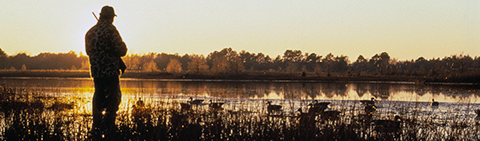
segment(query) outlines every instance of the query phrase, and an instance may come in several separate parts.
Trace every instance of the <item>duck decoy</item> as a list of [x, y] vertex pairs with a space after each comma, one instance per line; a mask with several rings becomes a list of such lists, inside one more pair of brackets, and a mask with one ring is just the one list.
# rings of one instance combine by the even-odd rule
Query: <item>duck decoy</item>
[[219, 109], [223, 108], [221, 106], [225, 103], [221, 102], [217, 102], [215, 103], [211, 101], [213, 100], [210, 100], [209, 103], [209, 107], [215, 109]]
[[374, 106], [375, 104], [375, 98], [372, 97], [371, 100], [361, 100], [360, 102], [366, 106]]
[[309, 104], [309, 106], [308, 104], [309, 108], [308, 112], [311, 113], [315, 113], [317, 114], [324, 111], [327, 107], [328, 109], [328, 104], [329, 106], [330, 102], [321, 102], [319, 103], [316, 99], [314, 102]]
[[267, 112], [270, 113], [278, 111], [281, 111], [282, 106], [280, 105], [272, 105], [270, 101], [268, 101], [267, 104], [268, 105], [267, 108]]
[[195, 105], [197, 105], [201, 104], [204, 100], [200, 99], [195, 99], [194, 101], [192, 97], [189, 97], [189, 99], [188, 103]]
[[297, 111], [300, 113], [297, 116], [297, 121], [300, 126], [311, 126], [316, 124], [314, 124], [315, 122], [315, 114], [311, 113], [304, 113], [302, 112], [302, 108], [299, 108]]
[[439, 102], [438, 102], [433, 99], [432, 98], [431, 106], [439, 106]]
[[394, 120], [374, 120], [370, 122], [373, 123], [377, 132], [385, 132], [383, 133], [395, 132], [399, 131], [399, 130], [401, 127], [401, 122], [403, 122], [403, 121], [399, 115], [395, 116]]
[[189, 103], [180, 103], [181, 107], [181, 110], [190, 110], [191, 108], [191, 104]]

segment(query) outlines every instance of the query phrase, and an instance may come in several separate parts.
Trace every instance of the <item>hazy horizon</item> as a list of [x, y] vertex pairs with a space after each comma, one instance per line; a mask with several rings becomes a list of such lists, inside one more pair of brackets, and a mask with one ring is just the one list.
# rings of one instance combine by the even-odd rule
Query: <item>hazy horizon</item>
[[4, 1], [0, 2], [1, 19], [0, 48], [10, 55], [22, 52], [33, 55], [43, 52], [59, 53], [73, 51], [84, 54], [84, 36], [87, 30], [97, 22], [91, 12], [98, 14], [102, 6], [107, 5], [113, 6], [118, 16], [114, 23], [129, 48], [128, 54], [158, 53], [199, 54], [204, 55], [230, 47], [238, 52], [242, 50], [252, 53], [261, 53], [274, 57], [282, 54], [287, 50], [300, 50], [304, 53], [345, 55], [354, 60], [360, 55], [369, 58], [382, 52], [387, 52], [390, 56], [399, 60], [408, 60], [423, 57], [427, 59], [444, 57], [459, 54], [474, 56], [480, 56], [480, 33], [480, 16], [480, 2], [468, 0], [456, 1], [437, 1], [433, 0], [417, 1], [413, 0], [403, 1], [351, 1], [347, 0], [333, 1], [181, 1], [62, 1], [55, 0], [46, 1]]

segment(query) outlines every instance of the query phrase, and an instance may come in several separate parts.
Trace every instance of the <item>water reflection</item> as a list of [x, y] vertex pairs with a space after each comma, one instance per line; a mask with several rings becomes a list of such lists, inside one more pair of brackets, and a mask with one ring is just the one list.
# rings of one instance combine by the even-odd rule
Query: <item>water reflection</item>
[[[165, 95], [180, 96], [205, 97], [214, 98], [263, 99], [288, 99], [311, 100], [315, 99], [326, 100], [354, 100], [369, 99], [373, 97], [380, 100], [397, 101], [404, 101], [427, 102], [434, 98], [441, 102], [480, 103], [479, 95], [478, 93], [479, 89], [472, 86], [438, 86], [420, 85], [385, 83], [328, 83], [306, 82], [287, 82], [289, 81], [275, 82], [243, 81], [199, 81], [195, 80], [183, 81], [148, 80], [142, 79], [122, 79], [120, 84], [124, 95], [130, 95], [134, 97], [150, 95], [151, 96]], [[58, 95], [92, 95], [94, 90], [92, 79], [84, 78], [2, 78], [0, 81], [14, 87], [21, 87], [32, 90], [39, 93]]]
[[[408, 137], [411, 135], [423, 137], [433, 137], [424, 140], [435, 140], [439, 134], [442, 139], [453, 133], [470, 131], [464, 138], [477, 135], [477, 129], [478, 121], [474, 121], [476, 116], [473, 111], [479, 107], [478, 89], [474, 87], [462, 86], [432, 86], [401, 84], [369, 83], [326, 83], [304, 82], [245, 82], [223, 81], [165, 81], [153, 80], [125, 79], [121, 82], [123, 94], [119, 114], [125, 116], [117, 116], [119, 133], [119, 137], [136, 137], [141, 138], [148, 133], [156, 135], [162, 133], [190, 133], [193, 125], [201, 125], [203, 134], [211, 133], [209, 129], [217, 129], [217, 127], [228, 127], [220, 133], [225, 133], [226, 137], [232, 135], [231, 131], [239, 131], [249, 126], [258, 127], [242, 133], [263, 133], [262, 135], [271, 135], [266, 129], [275, 128], [285, 132], [272, 132], [282, 134], [303, 133], [293, 129], [299, 129], [294, 111], [300, 108], [307, 112], [308, 104], [315, 100], [331, 102], [329, 110], [340, 111], [340, 123], [348, 123], [355, 131], [370, 137], [379, 137], [370, 130], [364, 130], [364, 125], [370, 122], [363, 123], [362, 116], [366, 114], [358, 100], [368, 100], [373, 97], [379, 100], [374, 103], [377, 107], [371, 118], [376, 120], [393, 119], [394, 115], [410, 120], [404, 128], [402, 136]], [[59, 102], [74, 103], [73, 109], [63, 111], [52, 108], [47, 108], [39, 114], [19, 114], [15, 115], [18, 119], [5, 116], [0, 121], [0, 132], [7, 132], [18, 129], [18, 133], [26, 133], [22, 129], [57, 132], [68, 137], [64, 140], [84, 139], [91, 127], [91, 98], [93, 94], [93, 84], [91, 79], [50, 79], [2, 78], [2, 82], [21, 89], [17, 94], [25, 95], [33, 91], [43, 97], [45, 107], [52, 107]], [[188, 102], [189, 98], [225, 102], [224, 110], [212, 110], [206, 102], [195, 107], [186, 113], [182, 113], [180, 103]], [[330, 124], [317, 119], [316, 126], [323, 131], [333, 131], [337, 129], [346, 129], [340, 124]], [[282, 106], [282, 113], [278, 116], [266, 116], [267, 106], [266, 101], [272, 101], [273, 104]], [[42, 123], [47, 123], [48, 130], [43, 127], [25, 127], [38, 124], [30, 124], [32, 119]], [[438, 107], [432, 107], [428, 104], [433, 98], [441, 103]], [[457, 129], [459, 123], [472, 125]], [[145, 102], [145, 107], [136, 103], [141, 99]], [[169, 134], [165, 140], [180, 136]], [[341, 125], [330, 129], [329, 125]], [[41, 137], [48, 141], [51, 137]], [[59, 130], [53, 128], [63, 128]], [[404, 134], [408, 132], [413, 134]]]

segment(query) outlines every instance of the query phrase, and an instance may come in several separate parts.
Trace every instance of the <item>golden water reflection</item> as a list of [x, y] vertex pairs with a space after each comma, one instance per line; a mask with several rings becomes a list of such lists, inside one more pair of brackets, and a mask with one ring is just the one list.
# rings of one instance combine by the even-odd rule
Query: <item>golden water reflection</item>
[[[123, 96], [118, 112], [122, 115], [132, 115], [135, 103], [141, 99], [148, 105], [156, 108], [161, 107], [165, 109], [180, 109], [180, 103], [185, 102], [190, 98], [225, 102], [224, 108], [227, 113], [233, 111], [248, 111], [252, 114], [265, 113], [266, 101], [270, 101], [274, 104], [283, 105], [283, 110], [286, 116], [302, 107], [305, 112], [308, 103], [312, 100], [329, 101], [331, 110], [341, 111], [345, 119], [352, 119], [347, 116], [362, 114], [358, 100], [369, 99], [374, 96], [378, 101], [378, 109], [373, 115], [375, 119], [391, 119], [393, 115], [414, 116], [420, 121], [429, 121], [439, 125], [460, 119], [473, 124], [476, 114], [472, 111], [480, 106], [478, 88], [467, 86], [435, 86], [387, 83], [330, 83], [308, 82], [268, 82], [246, 81], [171, 81], [128, 79], [122, 79], [121, 84]], [[46, 100], [46, 107], [51, 107], [55, 102], [60, 101], [67, 103], [74, 102], [74, 109], [62, 111], [48, 110], [42, 114], [52, 127], [57, 120], [52, 117], [60, 118], [65, 121], [75, 121], [74, 127], [68, 132], [87, 133], [91, 125], [92, 96], [94, 91], [92, 79], [67, 79], [63, 78], [51, 79], [4, 78], [0, 80], [10, 86], [24, 89], [28, 92], [37, 93]], [[427, 103], [434, 99], [443, 103], [434, 109]], [[200, 111], [207, 111], [208, 107], [205, 102], [194, 109]], [[117, 117], [117, 120], [124, 121], [123, 117]], [[6, 123], [0, 122], [0, 126], [5, 127]], [[62, 115], [61, 112], [70, 112]]]
[[[308, 100], [312, 99], [323, 100], [356, 100], [369, 99], [374, 96], [377, 100], [398, 101], [428, 102], [434, 99], [440, 102], [463, 103], [480, 103], [479, 93], [479, 89], [473, 86], [436, 86], [388, 83], [329, 83], [307, 82], [290, 82], [286, 81], [278, 82], [240, 81], [216, 81], [186, 80], [178, 81], [158, 80], [136, 79], [121, 79], [121, 86], [122, 92], [126, 98], [151, 97], [197, 97], [219, 99], [225, 98], [258, 99], [278, 99], [276, 100], [289, 99]], [[36, 78], [2, 78], [1, 81], [11, 86], [18, 87], [22, 87], [40, 93], [48, 95], [70, 95], [91, 97], [94, 91], [92, 79], [84, 78], [55, 78], [42, 79]]]

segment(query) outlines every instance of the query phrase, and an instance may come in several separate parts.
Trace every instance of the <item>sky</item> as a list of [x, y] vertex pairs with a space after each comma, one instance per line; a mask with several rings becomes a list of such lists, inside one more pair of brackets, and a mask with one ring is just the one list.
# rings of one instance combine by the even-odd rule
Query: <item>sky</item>
[[368, 58], [386, 51], [392, 58], [400, 60], [409, 60], [421, 57], [429, 59], [461, 54], [480, 57], [480, 1], [476, 0], [199, 0], [154, 0], [94, 0], [0, 0], [0, 48], [9, 55], [20, 53], [35, 55], [43, 52], [64, 53], [71, 51], [85, 54], [84, 34], [97, 22], [92, 13], [98, 14], [103, 6], [108, 5], [113, 6], [117, 15], [114, 22], [128, 48], [128, 54], [158, 53], [199, 54], [207, 55], [212, 52], [230, 47], [239, 52], [243, 50], [253, 53], [261, 53], [275, 57], [282, 54], [287, 50], [300, 50], [304, 53], [314, 53], [324, 56], [329, 53], [348, 56], [352, 62], [360, 55]]

